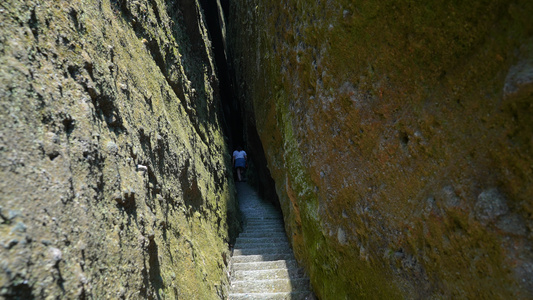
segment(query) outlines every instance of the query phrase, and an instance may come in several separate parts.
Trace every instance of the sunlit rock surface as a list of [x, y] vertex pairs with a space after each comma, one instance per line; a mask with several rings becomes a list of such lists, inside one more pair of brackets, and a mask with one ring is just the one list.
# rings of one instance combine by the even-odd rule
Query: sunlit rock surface
[[399, 294], [409, 298], [529, 298], [533, 296], [532, 216], [533, 212], [533, 22], [533, 1], [434, 2], [388, 1], [238, 1], [231, 1], [228, 32], [229, 55], [235, 75], [235, 85], [246, 112], [245, 118], [255, 124], [263, 146], [285, 217], [285, 224], [298, 259], [306, 266], [317, 295], [324, 299], [396, 298]]
[[218, 84], [203, 15], [196, 1], [119, 1], [115, 0], [53, 1], [8, 1], [0, 5], [0, 298], [42, 299], [217, 299], [226, 295], [229, 233], [237, 224], [234, 220], [236, 209], [233, 184], [229, 181], [229, 156], [219, 123]]

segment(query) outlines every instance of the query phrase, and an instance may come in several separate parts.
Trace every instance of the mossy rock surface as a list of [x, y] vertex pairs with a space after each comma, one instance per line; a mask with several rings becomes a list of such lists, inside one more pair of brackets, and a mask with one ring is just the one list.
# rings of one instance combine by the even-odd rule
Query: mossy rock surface
[[533, 180], [533, 117], [533, 25], [530, 21], [533, 5], [530, 1], [482, 1], [474, 3], [441, 1], [422, 3], [407, 1], [285, 1], [281, 3], [256, 0], [231, 2], [228, 32], [229, 55], [234, 67], [235, 79], [247, 118], [253, 119], [262, 142], [297, 257], [306, 267], [316, 292], [322, 299], [391, 298], [401, 295], [406, 298], [530, 298], [533, 294], [532, 216]]
[[213, 299], [224, 298], [230, 236], [238, 228], [234, 189], [228, 169], [230, 165], [227, 146], [221, 129], [217, 81], [210, 44], [201, 9], [196, 1], [118, 1], [114, 0], [54, 1], [8, 1], [0, 4], [0, 209], [0, 298], [19, 299]]

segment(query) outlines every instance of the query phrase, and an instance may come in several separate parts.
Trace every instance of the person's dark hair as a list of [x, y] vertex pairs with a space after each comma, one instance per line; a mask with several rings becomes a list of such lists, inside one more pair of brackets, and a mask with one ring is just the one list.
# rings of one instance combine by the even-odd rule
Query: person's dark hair
[[241, 151], [244, 149], [240, 146], [237, 146], [236, 150], [237, 148], [237, 151]]

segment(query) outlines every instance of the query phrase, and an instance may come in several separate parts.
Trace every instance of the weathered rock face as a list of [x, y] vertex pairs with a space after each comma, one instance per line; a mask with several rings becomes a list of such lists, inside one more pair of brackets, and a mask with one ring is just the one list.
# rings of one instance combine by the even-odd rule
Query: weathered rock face
[[8, 298], [120, 299], [154, 298], [213, 299], [225, 295], [228, 232], [234, 228], [236, 208], [233, 187], [229, 180], [227, 149], [219, 124], [218, 85], [202, 13], [196, 1], [149, 1], [95, 0], [73, 1], [9, 1], [0, 4], [0, 260], [0, 296]]
[[533, 10], [532, 1], [485, 1], [473, 3], [390, 1], [231, 1], [228, 41], [239, 93], [248, 118], [254, 119], [274, 180], [296, 255], [306, 266], [317, 294], [324, 299], [385, 298], [400, 294], [407, 298], [443, 297], [448, 298], [530, 298], [533, 294], [533, 183], [533, 25], [530, 20]]

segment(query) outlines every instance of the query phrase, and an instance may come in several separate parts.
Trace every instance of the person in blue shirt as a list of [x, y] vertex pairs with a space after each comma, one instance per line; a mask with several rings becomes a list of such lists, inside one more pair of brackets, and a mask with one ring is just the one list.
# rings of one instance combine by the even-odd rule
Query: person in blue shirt
[[236, 168], [238, 180], [239, 182], [243, 181], [244, 171], [247, 165], [247, 155], [245, 151], [243, 150], [241, 146], [238, 146], [234, 152], [233, 153], [233, 158], [232, 160], [235, 170]]

